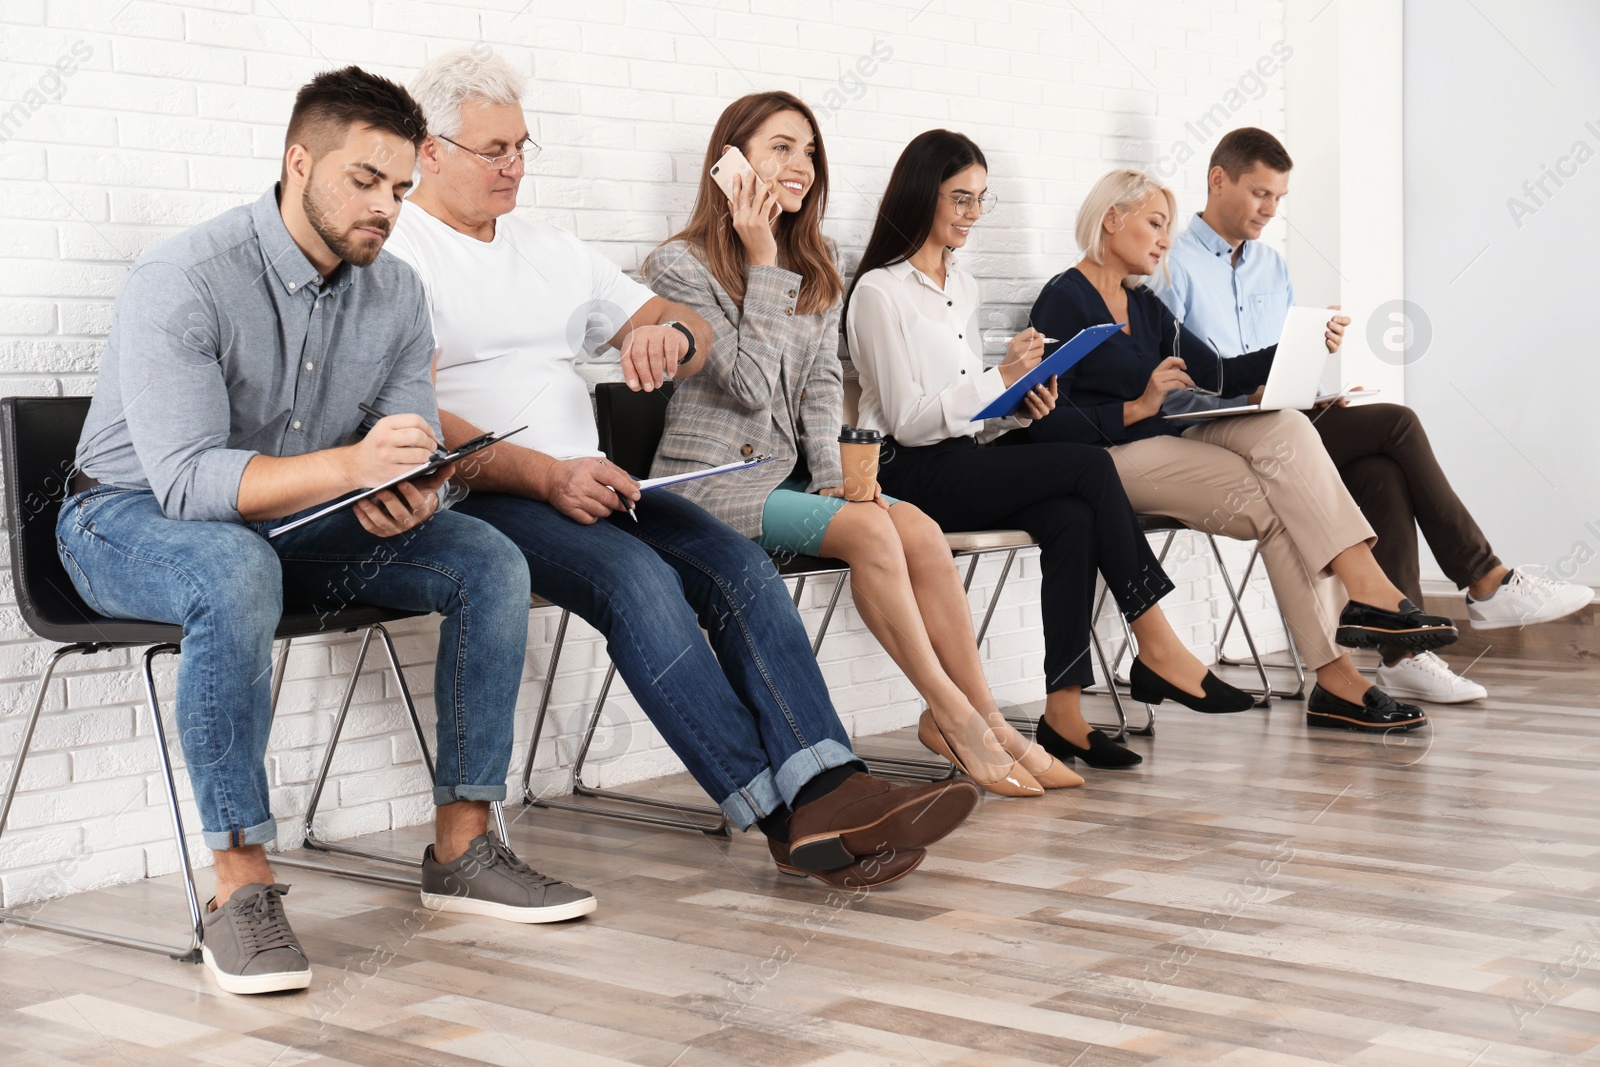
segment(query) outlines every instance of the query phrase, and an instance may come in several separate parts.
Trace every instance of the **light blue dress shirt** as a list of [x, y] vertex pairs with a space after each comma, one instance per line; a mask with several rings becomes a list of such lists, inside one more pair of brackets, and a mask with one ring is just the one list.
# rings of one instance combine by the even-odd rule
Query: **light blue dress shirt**
[[[1167, 257], [1169, 279], [1158, 275], [1150, 279], [1152, 287], [1174, 315], [1199, 337], [1210, 342], [1222, 357], [1230, 357], [1276, 345], [1294, 297], [1286, 262], [1276, 250], [1251, 240], [1243, 243], [1237, 265], [1232, 263], [1232, 248], [1197, 213], [1186, 230], [1174, 241]], [[1204, 398], [1186, 390], [1170, 393], [1163, 406], [1164, 415], [1243, 404], [1244, 397]]]
[[250, 205], [237, 207], [155, 246], [140, 257], [118, 296], [95, 392], [75, 457], [78, 469], [104, 483], [151, 490], [168, 518], [242, 522], [236, 501], [244, 469], [255, 455], [292, 456], [339, 446], [374, 421], [357, 407], [364, 400], [385, 413], [417, 413], [440, 435], [432, 378], [433, 333], [421, 282], [412, 267], [385, 251], [366, 269], [344, 263], [326, 280], [295, 244], [281, 216], [276, 186]]

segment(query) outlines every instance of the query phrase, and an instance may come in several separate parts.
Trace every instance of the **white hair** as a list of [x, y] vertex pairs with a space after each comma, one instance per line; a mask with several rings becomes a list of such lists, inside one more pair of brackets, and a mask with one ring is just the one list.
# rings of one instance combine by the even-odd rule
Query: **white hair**
[[[1103, 224], [1108, 213], [1114, 211], [1119, 229], [1123, 218], [1155, 193], [1164, 194], [1168, 209], [1169, 225], [1176, 223], [1176, 205], [1174, 195], [1170, 189], [1143, 171], [1131, 169], [1120, 169], [1109, 172], [1097, 181], [1083, 202], [1076, 217], [1075, 237], [1086, 258], [1095, 263], [1103, 263], [1108, 235]], [[1167, 266], [1163, 257], [1163, 270]]]
[[462, 127], [461, 108], [466, 102], [475, 101], [498, 105], [521, 105], [526, 79], [487, 45], [480, 42], [469, 48], [453, 49], [438, 56], [424, 66], [411, 85], [410, 92], [422, 108], [430, 133], [447, 137], [458, 136]]

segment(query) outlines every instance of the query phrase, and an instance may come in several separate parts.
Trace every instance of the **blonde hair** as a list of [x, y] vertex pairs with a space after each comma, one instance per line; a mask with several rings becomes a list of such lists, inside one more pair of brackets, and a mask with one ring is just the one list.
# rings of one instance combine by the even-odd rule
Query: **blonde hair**
[[[1176, 200], [1171, 190], [1146, 173], [1135, 169], [1117, 169], [1106, 174], [1096, 182], [1080, 207], [1075, 220], [1075, 237], [1086, 258], [1096, 263], [1104, 263], [1108, 235], [1103, 225], [1108, 212], [1115, 212], [1119, 228], [1125, 217], [1151, 196], [1159, 192], [1166, 197], [1170, 227], [1176, 220]], [[1166, 260], [1163, 256], [1162, 269], [1166, 271]]]

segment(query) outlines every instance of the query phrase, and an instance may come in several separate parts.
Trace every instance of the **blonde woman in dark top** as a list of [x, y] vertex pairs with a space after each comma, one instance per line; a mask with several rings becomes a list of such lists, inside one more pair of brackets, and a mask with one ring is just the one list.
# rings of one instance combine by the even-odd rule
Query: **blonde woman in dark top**
[[[823, 556], [848, 562], [854, 603], [864, 622], [928, 702], [918, 736], [988, 791], [1009, 796], [1037, 796], [1046, 788], [1081, 785], [1082, 778], [1014, 730], [1000, 715], [983, 671], [966, 596], [940, 527], [914, 506], [875, 491], [875, 500], [846, 502], [839, 444], [843, 391], [837, 348], [843, 288], [832, 243], [820, 233], [827, 192], [826, 158], [813, 115], [804, 103], [786, 92], [747, 95], [725, 109], [710, 138], [696, 209], [686, 229], [647, 257], [642, 274], [655, 293], [693, 308], [711, 324], [715, 340], [700, 374], [681, 383], [668, 408], [666, 428], [652, 473], [660, 476], [768, 452], [782, 459], [747, 472], [685, 483], [679, 490], [772, 552]], [[740, 148], [758, 175], [737, 179], [731, 198], [714, 182], [709, 171], [730, 146]]]
[[1225, 359], [1180, 323], [1142, 280], [1158, 272], [1168, 250], [1176, 203], [1171, 192], [1145, 173], [1127, 169], [1109, 172], [1095, 185], [1079, 210], [1076, 235], [1084, 258], [1045, 285], [1032, 309], [1032, 322], [1064, 339], [1088, 325], [1110, 322], [1127, 324], [1062, 377], [1062, 408], [1027, 430], [1032, 440], [1106, 449], [1134, 506], [1227, 537], [1255, 540], [1300, 653], [1318, 678], [1307, 702], [1307, 725], [1365, 732], [1416, 729], [1428, 722], [1421, 708], [1395, 700], [1360, 676], [1346, 648], [1392, 644], [1423, 651], [1456, 641], [1457, 630], [1448, 618], [1426, 614], [1386, 577], [1371, 552], [1376, 538], [1307, 417], [1301, 411], [1279, 410], [1186, 423], [1162, 418], [1163, 401], [1174, 391], [1196, 389], [1210, 395], [1246, 395], [1264, 382], [1277, 346]]

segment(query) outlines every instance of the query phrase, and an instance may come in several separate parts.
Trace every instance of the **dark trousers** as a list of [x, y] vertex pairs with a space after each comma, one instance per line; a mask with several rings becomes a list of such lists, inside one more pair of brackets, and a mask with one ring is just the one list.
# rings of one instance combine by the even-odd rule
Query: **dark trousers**
[[948, 532], [1022, 528], [1041, 545], [1041, 598], [1047, 691], [1093, 684], [1093, 668], [1089, 653], [1096, 571], [1102, 574], [1123, 615], [1132, 621], [1174, 588], [1149, 546], [1108, 453], [1103, 448], [1074, 444], [1036, 444], [1007, 440], [1006, 446], [981, 447], [971, 438], [958, 438], [923, 447], [906, 447], [890, 440], [883, 450], [879, 479], [884, 492], [915, 504]]
[[[1345, 484], [1379, 538], [1373, 555], [1392, 582], [1419, 606], [1423, 603], [1417, 536], [1419, 526], [1442, 570], [1461, 589], [1501, 565], [1485, 536], [1450, 485], [1435, 456], [1419, 418], [1412, 409], [1401, 405], [1377, 403], [1327, 409], [1312, 416], [1314, 425]], [[1382, 650], [1389, 660], [1399, 654], [1398, 650]]]

